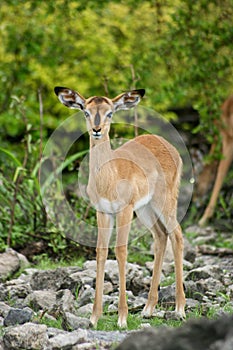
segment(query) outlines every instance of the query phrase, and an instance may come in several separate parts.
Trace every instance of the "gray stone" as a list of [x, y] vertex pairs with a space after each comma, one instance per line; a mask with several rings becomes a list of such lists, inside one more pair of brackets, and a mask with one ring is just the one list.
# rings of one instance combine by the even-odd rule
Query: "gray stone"
[[222, 350], [232, 350], [233, 348], [233, 331], [227, 338], [225, 342], [223, 342], [223, 343], [219, 349]]
[[31, 281], [30, 283], [33, 290], [50, 290], [57, 291], [63, 289], [67, 289], [71, 290], [74, 295], [76, 291], [76, 290], [80, 288], [81, 284], [81, 280], [78, 278], [75, 279], [71, 278], [67, 271], [67, 269], [63, 268], [58, 268], [54, 270], [52, 270], [38, 271], [32, 274]]
[[43, 290], [39, 291], [34, 291], [25, 298], [24, 304], [29, 306], [33, 308], [33, 310], [37, 311], [42, 310], [50, 311], [56, 308], [56, 292], [54, 291], [48, 290]]
[[182, 316], [180, 316], [177, 312], [173, 310], [174, 311], [166, 311], [164, 315], [164, 318], [167, 320], [177, 320], [175, 321], [183, 320]]
[[47, 326], [43, 325], [36, 324], [30, 323], [26, 323], [19, 326], [6, 328], [3, 337], [3, 342], [6, 349], [13, 350], [17, 350], [21, 349], [28, 350], [45, 350], [48, 343]]
[[[132, 284], [135, 279], [140, 279], [140, 280], [144, 278], [145, 277], [149, 276], [149, 274], [147, 270], [136, 264], [128, 263], [126, 267], [126, 284], [129, 286], [132, 280]], [[118, 274], [119, 276], [119, 271]]]
[[0, 302], [0, 316], [4, 317], [4, 319], [7, 315], [11, 307], [5, 303], [4, 302]]
[[196, 309], [199, 304], [200, 304], [199, 301], [195, 300], [196, 299], [186, 298], [186, 309], [188, 310], [192, 309]]
[[0, 283], [0, 301], [3, 301], [7, 299], [8, 297], [6, 289], [3, 283]]
[[29, 284], [23, 283], [21, 281], [13, 280], [14, 281], [9, 281], [5, 283], [5, 288], [6, 294], [5, 299], [6, 301], [9, 297], [12, 301], [16, 301], [19, 299], [25, 299], [32, 291], [32, 290]]
[[233, 316], [229, 317], [223, 317], [214, 321], [204, 319], [187, 322], [184, 326], [177, 328], [160, 327], [159, 329], [147, 328], [142, 331], [135, 332], [125, 339], [115, 350], [139, 350], [143, 349], [152, 350], [172, 350], [176, 349], [185, 350], [219, 350], [221, 349], [228, 350], [232, 349], [233, 330]]
[[108, 306], [108, 312], [116, 313], [118, 310], [118, 302], [111, 304]]
[[5, 280], [16, 272], [20, 267], [20, 260], [16, 252], [12, 249], [7, 249], [5, 253], [0, 254], [0, 282]]
[[70, 349], [75, 345], [84, 342], [87, 337], [87, 331], [85, 330], [80, 329], [75, 331], [63, 334], [59, 334], [54, 337], [49, 339], [49, 345], [51, 350], [65, 350]]
[[151, 274], [152, 274], [154, 265], [154, 262], [153, 261], [149, 261], [145, 263], [145, 267], [147, 268], [150, 273]]
[[7, 315], [4, 320], [4, 326], [13, 326], [19, 324], [19, 325], [22, 324], [29, 322], [30, 322], [33, 316], [33, 312], [30, 308], [26, 307], [27, 308], [20, 309], [14, 308], [10, 308], [10, 309]]
[[90, 316], [92, 312], [93, 307], [93, 303], [89, 303], [83, 306], [78, 308], [76, 312], [77, 315], [80, 316]]
[[[107, 260], [105, 266], [105, 279], [106, 281], [110, 281], [113, 285], [118, 285], [119, 283], [119, 275], [118, 264], [116, 260]], [[127, 263], [126, 270], [126, 276], [127, 282], [126, 280], [127, 286], [133, 278], [139, 276], [139, 274], [142, 274], [142, 269], [139, 265], [135, 264]], [[85, 270], [91, 271], [94, 275], [95, 278], [96, 270], [96, 262], [97, 261], [93, 260], [91, 261], [87, 261], [83, 266]]]
[[225, 288], [222, 283], [218, 280], [210, 277], [211, 278], [205, 279], [200, 279], [200, 280], [196, 282], [197, 290], [204, 295], [207, 295], [208, 298], [215, 298], [217, 293], [222, 292], [224, 292]]
[[103, 307], [106, 307], [111, 304], [117, 302], [118, 304], [119, 298], [119, 297], [112, 295], [103, 295]]
[[212, 232], [205, 236], [200, 236], [194, 239], [193, 242], [194, 245], [199, 246], [197, 245], [211, 244], [215, 243], [217, 237], [216, 233]]
[[[95, 291], [96, 261], [87, 261], [84, 265], [84, 270], [74, 267], [43, 271], [28, 269], [17, 278], [0, 284], [0, 300], [4, 300], [0, 305], [0, 325], [4, 323], [2, 318], [6, 318], [10, 308], [8, 305], [9, 299], [14, 300], [14, 307], [22, 310], [25, 305], [33, 307], [35, 311], [39, 311], [38, 316], [41, 312], [41, 321], [50, 318], [55, 321], [54, 317], [61, 316], [63, 321], [62, 325], [65, 330], [50, 328], [46, 334], [50, 340], [54, 339], [54, 344], [47, 344], [44, 350], [61, 349], [72, 350], [94, 348], [108, 349], [124, 338], [126, 334], [125, 332], [120, 339], [115, 332], [110, 333], [87, 330], [87, 337], [79, 342], [59, 342], [61, 335], [68, 338], [71, 333], [66, 330], [74, 330], [90, 326], [89, 317], [92, 311]], [[199, 254], [193, 263], [184, 260], [185, 292], [187, 301], [186, 306], [187, 314], [199, 306], [203, 315], [208, 315], [210, 310], [220, 317], [225, 311], [226, 300], [228, 308], [233, 307], [228, 300], [233, 296], [232, 273], [232, 259], [228, 256], [224, 258], [216, 256]], [[126, 272], [127, 290], [127, 298], [130, 314], [141, 311], [146, 302], [152, 273], [153, 261], [142, 267], [135, 264], [127, 264]], [[110, 311], [117, 311], [119, 299], [119, 274], [117, 260], [110, 260], [106, 262], [103, 304]], [[159, 303], [172, 307], [171, 311], [175, 309], [175, 283], [170, 286], [161, 287], [159, 294]], [[162, 267], [166, 275], [162, 274], [162, 281], [166, 280], [171, 271], [174, 271], [173, 257], [171, 262], [165, 262]], [[174, 319], [175, 312], [160, 311], [156, 309], [152, 317]], [[220, 341], [223, 347], [225, 343], [218, 339], [213, 347]], [[77, 288], [80, 292], [76, 302]], [[212, 347], [211, 350], [219, 350]]]
[[109, 293], [113, 292], [113, 286], [111, 282], [106, 282], [104, 283], [103, 294], [111, 294]]
[[224, 292], [225, 288], [222, 283], [218, 280], [212, 278], [208, 278], [206, 279], [201, 279], [195, 282], [191, 280], [192, 281], [189, 281], [185, 282], [186, 296], [193, 299], [201, 301], [206, 300], [206, 296], [209, 300], [210, 297], [212, 299], [216, 297], [216, 294], [220, 292]]
[[69, 330], [76, 330], [80, 328], [85, 329], [87, 329], [91, 327], [92, 325], [89, 319], [83, 317], [79, 317], [71, 313], [67, 312], [66, 311], [63, 315], [63, 323], [64, 329]]
[[197, 255], [197, 251], [196, 247], [191, 244], [190, 243], [184, 236], [184, 259], [189, 262], [192, 263], [194, 263]]
[[221, 278], [223, 273], [222, 269], [218, 266], [208, 265], [204, 265], [206, 266], [199, 267], [190, 271], [186, 277], [185, 279], [188, 280], [192, 280], [196, 282], [197, 281], [201, 279], [206, 279], [211, 277], [215, 279], [221, 280]]
[[[72, 350], [93, 350], [95, 349], [93, 343], [91, 342], [84, 342], [86, 343], [79, 344], [72, 347]], [[104, 348], [100, 349], [103, 350], [103, 349]]]
[[114, 331], [105, 332], [101, 331], [92, 330], [88, 330], [88, 335], [87, 339], [90, 340], [95, 341], [101, 344], [102, 344], [102, 342], [106, 344], [110, 344], [122, 341], [126, 336], [127, 334], [126, 332]]
[[233, 299], [233, 284], [232, 284], [228, 286], [227, 289], [227, 295], [231, 298], [229, 299]]
[[[74, 280], [82, 281], [81, 282], [81, 284], [84, 285], [86, 284], [92, 287], [93, 287], [94, 281], [96, 277], [96, 270], [91, 267], [88, 269], [86, 269], [86, 268], [82, 271], [77, 272], [70, 275], [70, 277]], [[87, 263], [86, 266], [89, 266]], [[91, 266], [93, 265], [92, 263]]]
[[170, 262], [164, 262], [162, 266], [162, 271], [165, 277], [165, 281], [166, 279], [170, 274], [174, 272], [174, 261]]
[[[148, 300], [143, 297], [137, 296], [136, 296], [130, 291], [127, 290], [126, 293], [128, 305], [131, 310], [134, 310], [139, 309], [139, 310], [144, 306], [146, 301]], [[115, 303], [117, 305], [119, 301], [119, 298], [116, 298]]]
[[128, 302], [129, 310], [131, 311], [142, 310], [145, 305], [147, 301], [147, 299], [146, 298], [140, 297], [136, 296], [138, 297], [131, 298], [133, 297], [128, 297]]
[[56, 309], [59, 310], [60, 313], [67, 312], [74, 312], [75, 308], [75, 300], [73, 295], [70, 290], [66, 289], [65, 290], [61, 290], [56, 293]]
[[175, 284], [173, 284], [168, 286], [160, 288], [159, 293], [159, 302], [163, 304], [163, 303], [168, 304], [166, 303], [171, 303], [173, 304], [175, 300]]
[[79, 307], [83, 306], [89, 303], [93, 302], [95, 295], [95, 290], [92, 288], [86, 288], [88, 289], [81, 290], [78, 297], [78, 303]]
[[66, 334], [67, 336], [67, 331], [60, 329], [59, 329], [52, 327], [48, 327], [47, 332], [48, 337], [49, 339], [54, 337], [60, 334]]
[[38, 272], [38, 269], [29, 267], [25, 269], [24, 270], [19, 277], [20, 280], [26, 282], [30, 282], [31, 278], [34, 273]]
[[153, 313], [153, 317], [159, 318], [160, 319], [164, 319], [165, 317], [165, 315], [166, 311], [162, 310], [155, 309], [155, 311]]
[[116, 260], [107, 260], [106, 264], [105, 265], [105, 279], [109, 281], [114, 285], [118, 285], [119, 283], [119, 274], [118, 265]]
[[151, 277], [149, 276], [144, 277], [143, 271], [139, 270], [137, 274], [134, 274], [130, 280], [128, 277], [128, 280], [126, 284], [127, 289], [131, 290], [136, 296], [139, 292], [142, 293], [149, 290], [151, 281]]
[[28, 260], [25, 255], [22, 254], [17, 252], [17, 255], [19, 259], [20, 263], [20, 268], [23, 269], [28, 268], [26, 267], [30, 266], [30, 262]]
[[6, 350], [4, 347], [3, 341], [0, 337], [0, 350]]
[[184, 260], [183, 261], [183, 267], [184, 271], [188, 271], [193, 269], [193, 265], [190, 261]]
[[96, 272], [96, 260], [90, 260], [86, 261], [83, 265], [83, 270], [89, 270], [94, 272], [95, 274]]

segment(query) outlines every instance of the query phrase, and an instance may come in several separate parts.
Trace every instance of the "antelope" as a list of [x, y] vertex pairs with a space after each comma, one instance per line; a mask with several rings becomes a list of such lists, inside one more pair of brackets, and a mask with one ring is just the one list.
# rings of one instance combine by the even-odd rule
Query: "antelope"
[[[225, 177], [233, 159], [233, 95], [226, 99], [221, 108], [222, 112], [220, 122], [216, 123], [219, 128], [222, 141], [222, 155], [223, 157], [220, 161], [217, 168], [217, 172], [211, 196], [208, 204], [205, 210], [203, 215], [199, 221], [199, 226], [204, 226], [207, 222], [213, 215], [217, 200], [219, 192], [222, 186]], [[214, 162], [213, 164], [206, 164], [199, 178], [199, 182], [198, 186], [197, 191], [199, 195], [203, 195], [207, 191], [211, 176], [217, 166]], [[210, 155], [214, 154], [218, 142], [214, 142], [211, 147], [210, 151]]]
[[61, 103], [70, 108], [81, 110], [86, 118], [86, 125], [90, 140], [89, 176], [87, 188], [87, 193], [96, 210], [98, 230], [96, 250], [96, 284], [94, 304], [90, 321], [95, 327], [102, 314], [102, 301], [104, 278], [104, 268], [108, 253], [109, 240], [114, 226], [114, 221], [116, 217], [116, 237], [115, 252], [119, 270], [119, 288], [118, 327], [127, 327], [128, 306], [126, 300], [126, 272], [128, 236], [134, 211], [138, 218], [151, 232], [155, 241], [155, 257], [151, 285], [147, 302], [142, 312], [143, 317], [151, 317], [158, 301], [158, 289], [164, 255], [168, 237], [171, 241], [174, 256], [176, 276], [176, 312], [181, 318], [185, 318], [185, 296], [183, 286], [183, 238], [181, 228], [176, 217], [178, 192], [182, 168], [182, 161], [176, 149], [162, 137], [154, 135], [142, 135], [130, 140], [115, 150], [111, 149], [109, 134], [113, 114], [117, 111], [130, 109], [136, 106], [145, 94], [145, 90], [141, 89], [125, 92], [113, 98], [93, 96], [86, 99], [79, 93], [71, 89], [63, 87], [55, 87], [55, 92]]

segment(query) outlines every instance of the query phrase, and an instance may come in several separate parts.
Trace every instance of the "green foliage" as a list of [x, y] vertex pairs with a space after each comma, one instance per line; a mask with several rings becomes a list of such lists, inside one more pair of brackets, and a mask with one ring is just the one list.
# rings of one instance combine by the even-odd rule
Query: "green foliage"
[[[200, 112], [200, 124], [194, 132], [202, 131], [210, 143], [217, 130], [213, 120], [219, 117], [221, 104], [232, 91], [233, 81], [233, 58], [231, 53], [233, 48], [232, 5], [231, 0], [190, 2], [189, 0], [141, 1], [124, 0], [120, 1], [87, 1], [81, 0], [35, 1], [3, 0], [1, 4], [0, 89], [0, 137], [1, 141], [0, 156], [0, 211], [2, 218], [0, 225], [0, 250], [4, 249], [5, 245], [21, 246], [27, 242], [42, 238], [55, 254], [65, 251], [68, 243], [64, 233], [47, 220], [39, 193], [39, 188], [37, 178], [41, 151], [51, 133], [70, 112], [61, 106], [53, 92], [53, 87], [57, 85], [68, 86], [78, 90], [85, 96], [104, 94], [111, 97], [127, 89], [145, 87], [147, 92], [143, 104], [165, 114], [168, 108], [191, 105]], [[87, 143], [85, 139], [81, 148], [70, 154], [60, 170], [64, 173], [65, 182], [73, 181], [69, 173], [81, 156], [80, 152], [87, 149]], [[80, 221], [85, 214], [90, 225], [95, 225], [95, 216], [92, 210], [87, 213], [83, 201], [71, 196], [71, 205], [77, 211]], [[220, 215], [229, 217], [232, 207], [225, 198], [220, 197]], [[43, 103], [43, 116], [42, 120], [39, 111], [38, 90], [41, 94]], [[137, 261], [137, 250], [135, 254], [131, 261]], [[119, 126], [115, 133], [122, 132]], [[88, 226], [84, 234], [88, 233]]]
[[0, 250], [3, 250], [9, 240], [12, 246], [16, 247], [18, 245], [25, 246], [30, 240], [34, 241], [36, 232], [41, 231], [41, 225], [45, 220], [42, 204], [36, 192], [35, 183], [31, 178], [26, 176], [21, 184], [16, 187], [16, 184], [8, 180], [0, 173], [0, 199], [1, 203], [0, 210], [2, 219], [0, 225], [1, 236], [0, 241]]
[[[32, 126], [28, 121], [27, 114], [24, 103], [24, 101], [14, 96], [15, 107], [23, 121], [24, 127], [24, 135], [22, 141], [22, 160], [17, 153], [2, 147], [0, 149], [0, 162], [1, 166], [0, 177], [0, 211], [1, 215], [0, 230], [0, 251], [3, 251], [8, 245], [19, 250], [38, 241], [43, 241], [49, 252], [56, 255], [58, 257], [64, 254], [68, 258], [67, 254], [63, 252], [69, 247], [75, 247], [76, 245], [65, 237], [64, 232], [56, 227], [47, 217], [41, 195], [43, 188], [40, 188], [38, 178], [40, 175], [39, 171], [40, 167], [40, 159], [39, 150], [42, 145], [42, 138], [33, 143], [32, 130]], [[61, 172], [86, 152], [83, 152], [74, 154], [66, 159], [57, 172]], [[44, 187], [50, 187], [51, 176], [44, 182]]]
[[37, 103], [37, 90], [41, 88], [44, 95], [45, 127], [52, 129], [57, 126], [57, 117], [64, 113], [53, 95], [53, 86], [58, 85], [68, 85], [81, 91], [84, 96], [108, 93], [112, 96], [134, 85], [143, 86], [147, 89], [147, 105], [163, 111], [168, 106], [191, 103], [201, 114], [201, 127], [209, 127], [208, 131], [213, 129], [212, 119], [218, 117], [220, 105], [230, 92], [232, 84], [232, 54], [233, 32], [231, 22], [233, 12], [230, 0], [220, 2], [202, 0], [191, 4], [189, 0], [160, 2], [142, 1], [116, 1], [86, 2], [73, 0], [68, 2], [64, 0], [42, 2], [25, 0], [27, 1], [3, 1], [1, 7], [1, 34], [2, 42], [0, 53], [2, 58], [0, 73], [2, 84], [0, 99], [2, 134], [6, 131], [15, 137], [20, 135], [23, 125], [14, 113], [9, 110], [11, 95], [26, 97], [27, 106], [30, 110], [30, 121], [34, 125], [38, 124]]
[[169, 22], [169, 46], [166, 50], [172, 51], [172, 60], [168, 63], [174, 74], [174, 78], [171, 91], [173, 95], [173, 101], [181, 104], [188, 100], [192, 103], [193, 107], [199, 111], [201, 119], [201, 123], [198, 127], [198, 131], [207, 132], [206, 134], [208, 141], [212, 141], [211, 137], [218, 131], [212, 120], [218, 119], [220, 114], [220, 106], [232, 90], [232, 58], [230, 53], [233, 46], [233, 32], [231, 22], [233, 11], [231, 4], [228, 0], [221, 2], [221, 6], [217, 1], [205, 1], [191, 2], [187, 0], [178, 5], [171, 17], [172, 21]]

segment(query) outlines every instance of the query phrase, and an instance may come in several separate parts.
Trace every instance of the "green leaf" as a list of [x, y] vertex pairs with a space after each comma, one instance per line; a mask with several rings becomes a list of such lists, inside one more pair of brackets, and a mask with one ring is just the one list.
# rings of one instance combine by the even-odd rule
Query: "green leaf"
[[1, 147], [0, 148], [0, 152], [1, 152], [8, 156], [18, 167], [22, 167], [22, 163], [18, 160], [12, 152], [8, 150]]

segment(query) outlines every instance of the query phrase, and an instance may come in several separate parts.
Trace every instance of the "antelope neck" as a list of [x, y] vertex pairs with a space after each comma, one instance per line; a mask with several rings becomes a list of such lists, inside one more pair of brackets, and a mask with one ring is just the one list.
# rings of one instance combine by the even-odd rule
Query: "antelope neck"
[[108, 138], [104, 140], [93, 140], [91, 137], [90, 143], [91, 147], [90, 148], [90, 173], [93, 169], [99, 170], [103, 164], [106, 164], [109, 160], [113, 159], [113, 151], [111, 148], [110, 139]]

